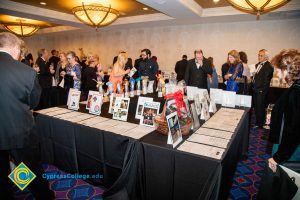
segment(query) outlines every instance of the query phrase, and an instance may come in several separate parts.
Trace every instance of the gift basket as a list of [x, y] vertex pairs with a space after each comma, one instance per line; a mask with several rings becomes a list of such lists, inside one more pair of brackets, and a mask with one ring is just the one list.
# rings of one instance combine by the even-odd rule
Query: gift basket
[[182, 135], [188, 135], [190, 132], [193, 122], [191, 116], [189, 111], [188, 113], [188, 106], [184, 101], [184, 96], [182, 91], [180, 90], [179, 90], [174, 93], [166, 95], [165, 94], [165, 99], [166, 99], [162, 113], [154, 118], [156, 129], [159, 133], [166, 135], [168, 135], [169, 131], [166, 116], [174, 112], [177, 112], [178, 116]]

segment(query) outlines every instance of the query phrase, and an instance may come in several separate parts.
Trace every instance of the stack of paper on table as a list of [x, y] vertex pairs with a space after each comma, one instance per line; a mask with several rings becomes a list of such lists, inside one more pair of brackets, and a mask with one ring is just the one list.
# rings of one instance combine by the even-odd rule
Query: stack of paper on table
[[52, 107], [52, 108], [43, 109], [43, 110], [34, 111], [34, 112], [42, 114], [45, 114], [56, 111], [63, 109], [65, 108], [56, 107]]
[[91, 127], [96, 124], [106, 121], [110, 120], [111, 119], [107, 118], [96, 116], [92, 115], [95, 117], [91, 118], [78, 122], [76, 123]]
[[108, 129], [112, 127], [117, 126], [120, 124], [120, 121], [109, 119], [110, 120], [100, 122], [100, 123], [95, 124], [90, 127], [94, 128], [104, 130]]
[[221, 148], [226, 148], [229, 142], [230, 141], [226, 139], [218, 138], [204, 135], [196, 134], [192, 134], [187, 140], [191, 142], [194, 142], [204, 144]]
[[65, 120], [69, 118], [75, 117], [81, 114], [82, 113], [77, 112], [73, 110], [72, 112], [64, 113], [53, 116], [55, 118], [56, 118], [60, 119]]
[[219, 130], [207, 128], [200, 127], [202, 128], [200, 128], [193, 134], [205, 135], [213, 137], [216, 137], [225, 139], [230, 140], [232, 137], [233, 133], [231, 132], [230, 132]]
[[61, 109], [48, 113], [45, 114], [45, 115], [54, 117], [53, 116], [61, 115], [67, 113], [76, 112], [74, 110], [64, 109], [66, 108], [61, 108]]
[[240, 118], [235, 117], [227, 118], [220, 116], [214, 116], [214, 117], [209, 120], [210, 121], [205, 122], [205, 124], [213, 124], [217, 123], [219, 124], [232, 126], [236, 127], [239, 123], [240, 122]]
[[226, 108], [222, 107], [219, 111], [220, 113], [229, 114], [238, 114], [236, 115], [242, 116], [245, 111], [243, 110], [238, 109]]
[[87, 119], [93, 118], [96, 117], [90, 114], [82, 113], [80, 114], [82, 115], [80, 115], [66, 119], [66, 121], [68, 121], [76, 123], [80, 122]]
[[156, 129], [152, 127], [148, 127], [139, 125], [139, 126], [136, 127], [136, 128], [129, 130], [122, 135], [129, 137], [136, 139], [139, 139], [146, 135], [155, 130]]
[[221, 148], [216, 147], [202, 144], [185, 141], [184, 143], [180, 145], [177, 149], [178, 150], [185, 152], [191, 153], [208, 157], [216, 159], [221, 159], [223, 154], [224, 154], [225, 150]]
[[225, 131], [234, 132], [236, 130], [236, 126], [228, 125], [217, 122], [211, 122], [209, 123], [204, 123], [202, 127], [208, 128], [221, 130]]
[[137, 124], [135, 124], [127, 122], [119, 122], [118, 126], [111, 127], [105, 130], [107, 131], [115, 133], [121, 135], [126, 135], [125, 132], [130, 131], [130, 130], [135, 128], [139, 125]]

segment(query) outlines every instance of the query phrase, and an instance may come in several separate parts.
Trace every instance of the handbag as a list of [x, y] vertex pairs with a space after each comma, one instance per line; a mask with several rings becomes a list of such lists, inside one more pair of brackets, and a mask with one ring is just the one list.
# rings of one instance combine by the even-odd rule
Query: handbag
[[267, 164], [266, 165], [265, 173], [262, 178], [260, 187], [259, 191], [257, 195], [257, 200], [292, 200], [293, 198], [297, 192], [298, 188], [294, 181], [294, 178], [292, 178], [284, 171], [280, 165], [277, 165], [277, 168], [275, 173], [269, 168]]

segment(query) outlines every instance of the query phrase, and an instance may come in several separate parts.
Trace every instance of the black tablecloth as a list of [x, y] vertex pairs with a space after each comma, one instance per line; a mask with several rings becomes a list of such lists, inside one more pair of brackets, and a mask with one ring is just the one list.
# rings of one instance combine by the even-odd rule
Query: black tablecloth
[[[227, 199], [228, 193], [231, 186], [232, 180], [236, 167], [237, 162], [244, 156], [247, 156], [249, 124], [249, 109], [244, 109], [245, 112], [232, 138], [228, 148], [224, 154], [222, 159], [220, 160], [211, 159], [207, 157], [190, 154], [179, 151], [173, 149], [171, 145], [167, 145], [167, 136], [161, 135], [155, 131], [147, 135], [141, 139], [143, 149], [145, 164], [145, 181], [146, 199], [179, 199]], [[184, 141], [187, 137], [186, 135], [183, 139]]]
[[[233, 175], [237, 162], [243, 154], [246, 154], [248, 142], [248, 125], [249, 115], [246, 111], [231, 142], [230, 146], [221, 161], [212, 159], [205, 157], [178, 151], [167, 144], [167, 136], [161, 135], [155, 131], [147, 135], [139, 141], [109, 132], [84, 126], [41, 114], [36, 115], [36, 122], [38, 131], [41, 137], [41, 146], [43, 162], [55, 165], [65, 172], [87, 174], [102, 174], [104, 178], [91, 180], [94, 184], [98, 184], [108, 188], [104, 195], [105, 199], [120, 199], [120, 196], [132, 199], [214, 199], [227, 197]], [[138, 97], [131, 98], [128, 121], [134, 123], [140, 122], [134, 118]], [[112, 115], [108, 113], [109, 104], [105, 103], [102, 107], [102, 111], [101, 116], [105, 117], [112, 118]], [[162, 110], [163, 102], [163, 98], [154, 98], [154, 101], [160, 101]], [[81, 105], [79, 112], [86, 112], [85, 107]]]

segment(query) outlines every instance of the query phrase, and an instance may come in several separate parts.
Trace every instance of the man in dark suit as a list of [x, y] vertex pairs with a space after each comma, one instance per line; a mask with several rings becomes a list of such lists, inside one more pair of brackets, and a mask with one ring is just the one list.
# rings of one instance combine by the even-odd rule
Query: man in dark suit
[[[18, 61], [20, 54], [20, 48], [23, 44], [23, 41], [11, 33], [3, 32], [0, 35], [0, 79], [2, 80], [2, 84], [0, 84], [0, 92], [2, 96], [0, 99], [0, 109], [1, 111], [0, 120], [0, 191], [1, 199], [14, 199], [13, 196], [12, 182], [8, 178], [10, 171], [9, 157], [13, 158], [16, 165], [18, 165], [22, 162], [37, 176], [28, 186], [36, 199], [53, 199], [54, 193], [50, 191], [47, 181], [41, 177], [44, 172], [42, 167], [39, 163], [38, 147], [39, 143], [37, 134], [34, 128], [34, 119], [30, 110], [37, 106], [41, 92], [36, 73], [32, 68]], [[16, 180], [21, 180], [25, 181], [26, 176], [21, 177], [20, 175], [16, 174]]]
[[184, 76], [186, 68], [188, 62], [187, 59], [187, 55], [183, 55], [182, 58], [182, 60], [178, 61], [177, 62], [175, 66], [175, 71], [177, 75], [177, 81], [180, 81], [184, 79]]
[[203, 52], [200, 48], [200, 50], [195, 50], [194, 52], [195, 58], [188, 61], [188, 62], [185, 73], [185, 81], [187, 85], [188, 86], [192, 86], [204, 89], [208, 89], [207, 82], [207, 74], [212, 75], [212, 69], [210, 61], [203, 57]]
[[48, 62], [47, 63], [48, 57], [48, 53], [46, 49], [40, 49], [38, 52], [38, 57], [36, 61], [36, 64], [39, 69], [39, 82], [42, 89], [41, 97], [38, 109], [42, 109], [50, 107], [51, 104], [50, 99], [51, 99], [50, 96], [52, 84], [52, 74], [56, 73], [55, 72], [53, 66], [50, 66]]
[[274, 69], [270, 62], [268, 60], [269, 58], [268, 51], [264, 49], [263, 49], [259, 51], [258, 57], [259, 63], [254, 67], [256, 67], [256, 71], [253, 78], [253, 102], [255, 111], [256, 119], [256, 125], [255, 127], [263, 128], [263, 126], [265, 122], [265, 115], [266, 117], [265, 109], [267, 105], [267, 99], [269, 88], [270, 82], [273, 76]]

